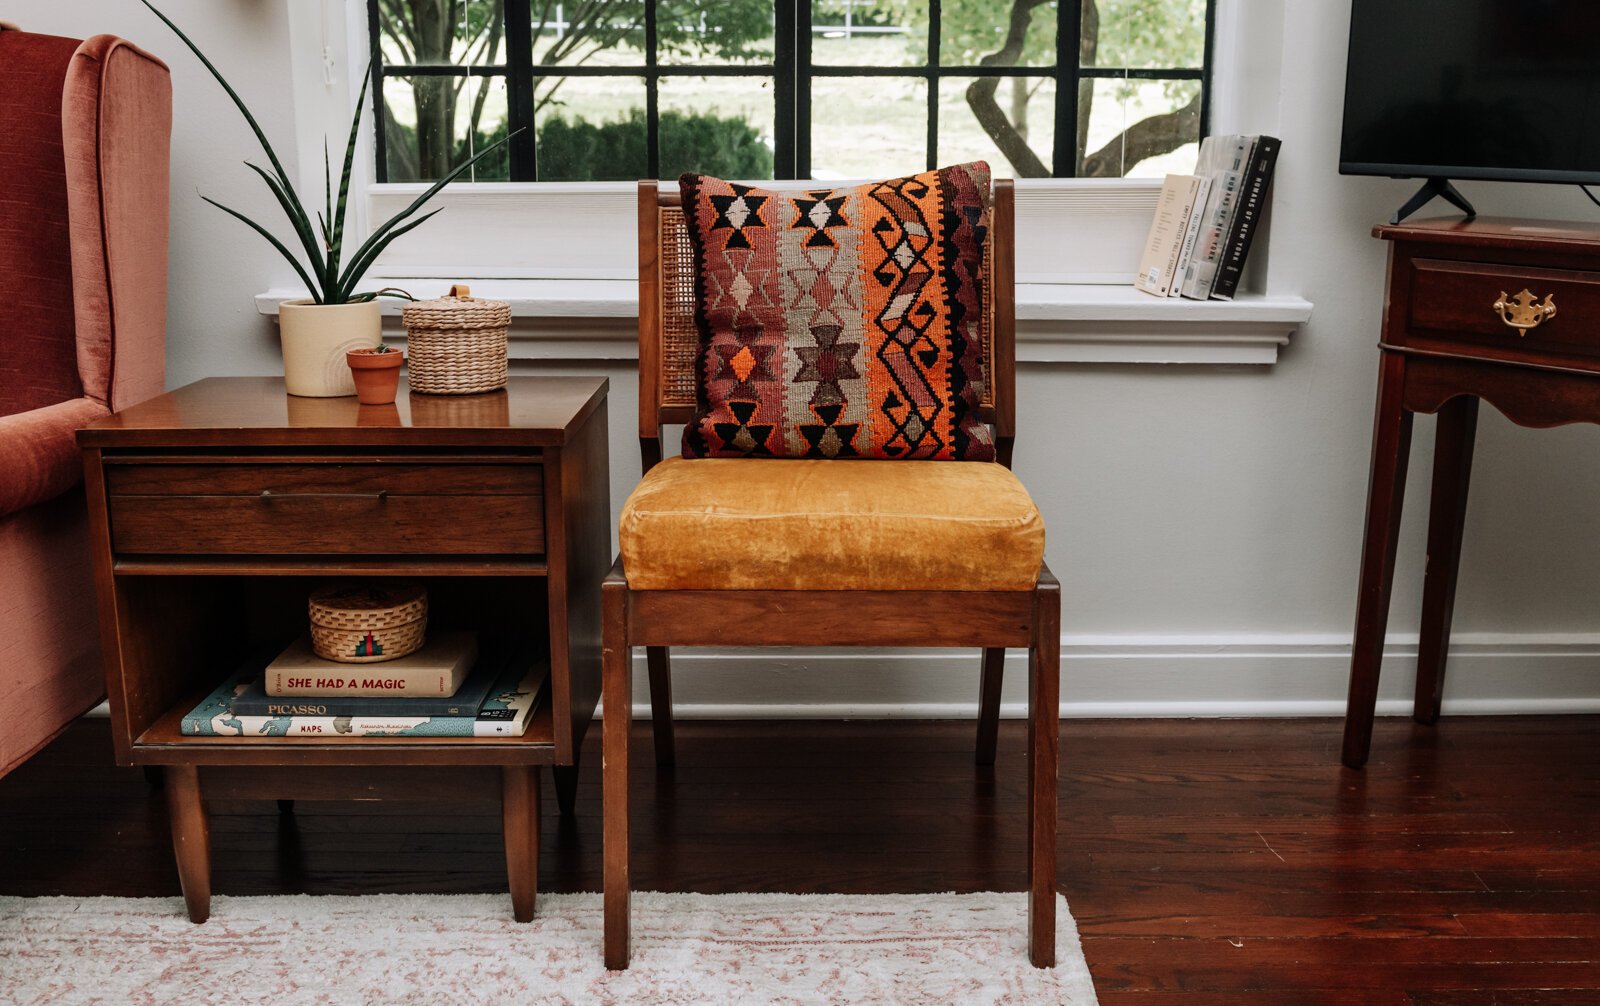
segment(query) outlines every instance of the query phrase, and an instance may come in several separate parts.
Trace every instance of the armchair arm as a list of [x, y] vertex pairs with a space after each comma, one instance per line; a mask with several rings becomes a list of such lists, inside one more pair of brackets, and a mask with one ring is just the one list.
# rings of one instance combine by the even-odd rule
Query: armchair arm
[[105, 405], [89, 398], [80, 398], [0, 418], [0, 517], [51, 499], [72, 488], [82, 477], [81, 457], [76, 444], [75, 430], [110, 413]]
[[169, 70], [161, 61], [111, 34], [86, 39], [73, 56], [63, 89], [62, 124], [68, 193], [79, 373], [85, 396], [118, 410], [164, 391], [170, 150], [172, 100]]

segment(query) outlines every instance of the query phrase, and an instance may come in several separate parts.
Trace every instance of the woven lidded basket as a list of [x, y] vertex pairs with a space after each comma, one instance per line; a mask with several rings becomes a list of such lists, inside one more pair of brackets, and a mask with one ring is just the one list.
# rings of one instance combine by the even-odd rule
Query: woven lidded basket
[[431, 394], [474, 394], [502, 388], [507, 382], [507, 341], [511, 315], [509, 303], [472, 297], [467, 285], [457, 284], [446, 297], [410, 303], [401, 311], [408, 334], [409, 385], [412, 391]]
[[395, 659], [418, 650], [424, 642], [428, 608], [426, 592], [421, 584], [401, 582], [377, 584], [335, 584], [316, 589], [309, 598], [309, 610], [313, 648], [319, 657], [345, 663], [373, 663]]

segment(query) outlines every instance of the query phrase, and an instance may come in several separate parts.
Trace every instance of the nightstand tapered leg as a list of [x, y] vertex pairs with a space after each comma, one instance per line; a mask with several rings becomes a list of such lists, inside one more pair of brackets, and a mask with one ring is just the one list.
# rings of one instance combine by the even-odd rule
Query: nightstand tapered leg
[[170, 823], [177, 868], [189, 918], [194, 923], [203, 923], [208, 919], [211, 890], [211, 871], [208, 816], [200, 786], [197, 767], [192, 765], [168, 766], [165, 774]]
[[540, 777], [538, 767], [520, 765], [502, 767], [502, 803], [504, 839], [509, 887], [512, 898], [514, 919], [521, 924], [532, 921], [536, 907], [540, 819]]

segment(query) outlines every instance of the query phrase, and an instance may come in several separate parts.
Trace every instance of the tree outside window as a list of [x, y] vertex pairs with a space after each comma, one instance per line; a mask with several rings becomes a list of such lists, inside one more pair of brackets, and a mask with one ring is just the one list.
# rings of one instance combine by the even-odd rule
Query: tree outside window
[[476, 166], [475, 180], [589, 180], [673, 177], [686, 169], [742, 178], [885, 176], [982, 156], [1016, 177], [1153, 175], [1191, 169], [1204, 122], [1212, 0], [657, 0], [369, 0], [384, 128], [380, 137], [380, 178], [391, 181], [435, 179], [517, 125], [522, 130], [500, 155]]

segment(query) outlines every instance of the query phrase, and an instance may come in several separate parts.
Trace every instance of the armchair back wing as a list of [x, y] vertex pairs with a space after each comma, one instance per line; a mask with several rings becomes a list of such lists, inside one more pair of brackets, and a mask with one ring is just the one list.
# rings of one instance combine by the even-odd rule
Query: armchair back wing
[[78, 368], [85, 394], [118, 410], [164, 391], [172, 92], [166, 64], [116, 36], [98, 35], [82, 43], [68, 68], [62, 102]]

